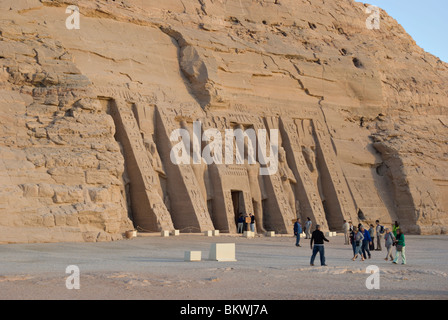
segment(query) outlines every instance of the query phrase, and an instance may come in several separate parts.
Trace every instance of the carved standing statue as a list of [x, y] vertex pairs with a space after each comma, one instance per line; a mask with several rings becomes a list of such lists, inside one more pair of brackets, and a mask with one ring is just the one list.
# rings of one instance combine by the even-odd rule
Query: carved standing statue
[[207, 191], [207, 187], [208, 183], [206, 183], [206, 180], [208, 180], [208, 167], [204, 159], [201, 156], [201, 163], [199, 164], [192, 164], [191, 166], [194, 173], [198, 182], [199, 187], [203, 197], [206, 202], [208, 200]]
[[[199, 164], [195, 164], [193, 160], [193, 154], [194, 153], [190, 152], [191, 162], [190, 160], [192, 170], [196, 178], [201, 193], [206, 203], [209, 198], [207, 193], [209, 188], [208, 177], [208, 166], [204, 159], [200, 157], [201, 162]], [[193, 131], [191, 122], [189, 123], [183, 119], [180, 123], [181, 127], [189, 132], [190, 138], [190, 146], [186, 146], [187, 149], [193, 150], [193, 145], [195, 137]]]
[[165, 178], [166, 174], [160, 157], [155, 143], [150, 135], [146, 137], [145, 136], [144, 143], [145, 147], [149, 155], [150, 160], [153, 168], [159, 175]]
[[316, 153], [317, 153], [316, 146], [315, 135], [313, 127], [312, 121], [308, 119], [304, 119], [302, 120], [296, 120], [300, 133], [302, 149], [302, 153], [309, 169], [311, 178], [312, 178], [320, 197], [322, 202], [325, 200], [321, 183], [321, 179], [319, 169]]
[[297, 182], [294, 175], [292, 171], [289, 167], [286, 160], [286, 154], [284, 148], [280, 146], [278, 155], [279, 157], [279, 173], [282, 181], [283, 189], [285, 193], [291, 208], [293, 212], [297, 212], [296, 203], [294, 192], [291, 184], [296, 184]]

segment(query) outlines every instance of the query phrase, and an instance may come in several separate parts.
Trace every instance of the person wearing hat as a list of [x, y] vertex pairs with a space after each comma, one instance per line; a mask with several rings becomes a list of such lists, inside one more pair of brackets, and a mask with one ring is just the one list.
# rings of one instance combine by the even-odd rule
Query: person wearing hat
[[[312, 234], [310, 242], [310, 246], [313, 251], [311, 258], [310, 265], [314, 267], [314, 261], [317, 254], [319, 252], [321, 264], [321, 266], [326, 266], [325, 262], [325, 258], [324, 241], [329, 242], [329, 240], [325, 237], [323, 233], [320, 229], [320, 225], [316, 225], [316, 229]], [[314, 248], [313, 245], [313, 241], [314, 243]]]

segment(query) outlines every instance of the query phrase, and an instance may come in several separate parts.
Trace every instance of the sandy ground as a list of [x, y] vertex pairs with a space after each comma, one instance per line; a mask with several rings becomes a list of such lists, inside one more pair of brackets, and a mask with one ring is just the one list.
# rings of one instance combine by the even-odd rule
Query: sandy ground
[[[397, 265], [384, 261], [385, 251], [380, 252], [374, 251], [370, 260], [352, 262], [351, 246], [344, 246], [342, 236], [330, 238], [330, 243], [326, 245], [327, 267], [321, 267], [317, 257], [315, 268], [309, 265], [310, 254], [309, 241], [302, 239], [302, 247], [296, 248], [292, 237], [277, 237], [273, 238], [259, 237], [252, 239], [231, 236], [207, 237], [199, 235], [182, 235], [178, 237], [163, 238], [158, 236], [142, 237], [116, 242], [100, 243], [17, 244], [0, 246], [0, 299], [200, 299], [204, 300], [237, 299], [410, 299], [448, 299], [448, 236], [406, 236], [407, 265]], [[210, 245], [214, 243], [236, 242], [236, 262], [223, 262], [207, 261]], [[368, 276], [365, 272], [368, 265], [377, 265], [380, 269], [380, 290], [367, 290], [365, 283]], [[80, 290], [68, 290], [65, 284], [68, 276], [65, 272], [68, 265], [77, 265], [80, 270]], [[183, 262], [185, 250], [201, 250], [204, 261], [199, 262]]]

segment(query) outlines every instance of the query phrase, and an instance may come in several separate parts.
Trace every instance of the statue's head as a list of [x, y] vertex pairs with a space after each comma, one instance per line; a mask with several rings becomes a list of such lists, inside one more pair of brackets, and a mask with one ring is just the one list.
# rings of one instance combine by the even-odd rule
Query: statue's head
[[281, 162], [285, 162], [286, 160], [286, 153], [283, 147], [279, 147], [278, 152], [279, 161]]

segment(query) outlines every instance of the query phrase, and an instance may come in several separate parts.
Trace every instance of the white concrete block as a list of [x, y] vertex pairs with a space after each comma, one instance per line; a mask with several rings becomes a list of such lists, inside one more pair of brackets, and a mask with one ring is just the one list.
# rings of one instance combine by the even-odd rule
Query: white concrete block
[[333, 233], [331, 232], [325, 232], [325, 237], [332, 237], [333, 235]]
[[248, 238], [253, 238], [255, 237], [255, 233], [251, 231], [244, 231], [243, 236], [243, 237]]
[[337, 233], [335, 232], [331, 232], [333, 237], [336, 237], [337, 235]]
[[219, 236], [220, 235], [220, 231], [218, 230], [213, 230], [212, 234], [214, 235], [212, 236]]
[[267, 231], [266, 233], [266, 237], [275, 237], [275, 231]]
[[236, 261], [235, 254], [235, 243], [212, 243], [211, 246], [209, 254], [209, 260], [218, 261]]
[[202, 252], [200, 251], [185, 251], [184, 260], [185, 261], [201, 261]]
[[161, 236], [164, 237], [169, 237], [170, 234], [169, 230], [162, 230], [161, 232]]
[[213, 232], [210, 230], [206, 231], [204, 233], [205, 236], [209, 237], [213, 236]]
[[178, 230], [172, 230], [170, 234], [173, 236], [179, 236], [180, 235], [180, 231]]

